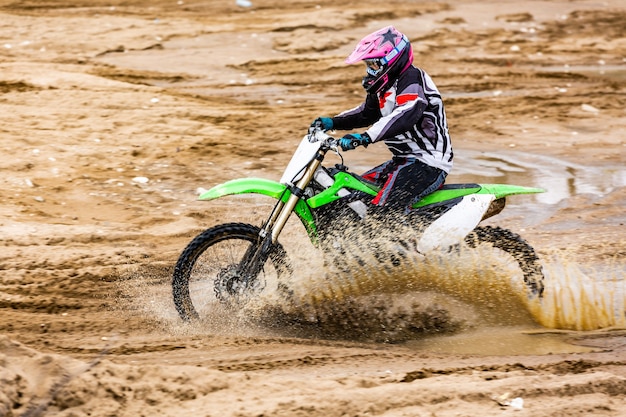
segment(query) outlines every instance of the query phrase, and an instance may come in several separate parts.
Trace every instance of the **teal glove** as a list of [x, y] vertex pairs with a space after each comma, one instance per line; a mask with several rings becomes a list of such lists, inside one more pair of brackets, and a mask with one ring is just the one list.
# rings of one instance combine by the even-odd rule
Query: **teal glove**
[[325, 117], [317, 117], [319, 118], [315, 119], [311, 125], [311, 128], [314, 128], [318, 130], [322, 130], [325, 132], [333, 129], [333, 121], [331, 118]]
[[339, 139], [339, 144], [343, 151], [352, 150], [359, 146], [363, 146], [367, 147], [372, 141], [367, 132], [362, 134], [348, 134]]

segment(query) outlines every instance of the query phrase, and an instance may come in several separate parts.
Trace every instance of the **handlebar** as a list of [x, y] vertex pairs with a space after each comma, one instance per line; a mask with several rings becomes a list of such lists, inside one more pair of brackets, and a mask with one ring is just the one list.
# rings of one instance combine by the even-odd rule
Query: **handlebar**
[[325, 146], [338, 153], [338, 139], [331, 136], [322, 130], [316, 127], [310, 127], [307, 135], [305, 136], [310, 143], [322, 142], [322, 146]]

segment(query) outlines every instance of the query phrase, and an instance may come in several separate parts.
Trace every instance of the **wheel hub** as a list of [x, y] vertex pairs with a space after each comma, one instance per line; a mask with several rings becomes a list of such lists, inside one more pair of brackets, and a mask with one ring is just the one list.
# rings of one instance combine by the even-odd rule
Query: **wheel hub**
[[237, 265], [229, 265], [221, 270], [214, 282], [214, 288], [216, 296], [221, 302], [236, 302], [241, 301], [242, 298], [257, 290], [262, 290], [261, 280], [258, 279], [253, 282], [249, 282], [243, 274], [239, 270]]
[[216, 296], [219, 300], [224, 302], [233, 299], [240, 293], [243, 286], [241, 284], [242, 278], [235, 265], [229, 265], [221, 270], [214, 282], [214, 288]]

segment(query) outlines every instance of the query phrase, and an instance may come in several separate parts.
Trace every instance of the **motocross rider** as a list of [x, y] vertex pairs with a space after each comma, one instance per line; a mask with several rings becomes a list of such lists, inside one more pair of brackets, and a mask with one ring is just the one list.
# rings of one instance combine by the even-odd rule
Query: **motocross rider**
[[358, 106], [332, 117], [319, 117], [310, 126], [325, 130], [350, 130], [370, 126], [362, 133], [348, 133], [339, 140], [342, 150], [347, 151], [376, 142], [383, 141], [392, 153], [392, 159], [366, 172], [363, 177], [378, 184], [381, 188], [378, 194], [371, 202], [374, 208], [385, 207], [385, 211], [408, 211], [411, 205], [426, 195], [441, 187], [452, 166], [453, 153], [442, 98], [435, 84], [425, 71], [412, 65], [413, 61], [412, 47], [407, 37], [390, 25], [363, 38], [345, 61], [349, 65], [363, 60], [367, 68], [362, 84], [367, 94], [364, 102]]

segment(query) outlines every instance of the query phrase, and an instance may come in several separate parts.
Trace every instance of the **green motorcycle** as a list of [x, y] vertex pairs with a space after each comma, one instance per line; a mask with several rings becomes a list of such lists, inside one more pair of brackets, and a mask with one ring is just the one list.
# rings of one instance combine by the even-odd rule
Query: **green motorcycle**
[[[279, 238], [292, 212], [299, 218], [312, 244], [326, 252], [330, 258], [338, 258], [333, 251], [341, 247], [341, 235], [346, 222], [339, 222], [337, 218], [348, 219], [353, 224], [368, 224], [368, 203], [378, 192], [378, 186], [351, 172], [342, 163], [330, 168], [321, 165], [330, 150], [340, 156], [338, 140], [312, 127], [302, 140], [279, 181], [256, 178], [235, 179], [216, 186], [200, 195], [199, 200], [213, 200], [226, 196], [240, 194], [261, 194], [277, 200], [272, 210], [260, 226], [243, 223], [226, 223], [209, 228], [194, 238], [183, 251], [175, 266], [172, 283], [174, 304], [181, 318], [185, 320], [197, 319], [205, 315], [215, 301], [235, 306], [270, 290], [290, 298], [289, 279], [294, 273], [293, 265]], [[480, 222], [501, 212], [505, 205], [505, 198], [510, 195], [541, 193], [543, 189], [503, 184], [448, 184], [418, 201], [404, 221], [412, 224], [419, 237], [410, 239], [399, 233], [395, 238], [399, 252], [387, 254], [394, 264], [400, 262], [407, 249], [425, 256], [436, 251], [451, 250], [463, 242], [471, 247], [490, 245], [510, 255], [520, 267], [529, 297], [541, 297], [544, 288], [542, 267], [533, 248], [518, 235], [500, 227], [478, 226]]]

